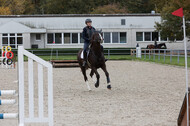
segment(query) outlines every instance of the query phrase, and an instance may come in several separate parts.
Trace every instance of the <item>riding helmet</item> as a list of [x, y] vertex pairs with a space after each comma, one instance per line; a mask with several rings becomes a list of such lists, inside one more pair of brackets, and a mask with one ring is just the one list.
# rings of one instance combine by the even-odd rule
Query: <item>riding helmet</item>
[[85, 22], [86, 25], [88, 22], [92, 22], [92, 20], [90, 19], [86, 19]]

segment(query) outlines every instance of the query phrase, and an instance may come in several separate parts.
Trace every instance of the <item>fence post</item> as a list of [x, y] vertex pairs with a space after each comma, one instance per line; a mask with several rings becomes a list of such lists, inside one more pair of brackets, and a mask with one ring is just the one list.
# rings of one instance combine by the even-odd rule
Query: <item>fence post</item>
[[164, 50], [164, 64], [165, 62], [166, 50]]
[[170, 50], [170, 64], [172, 61], [172, 50]]
[[179, 60], [180, 54], [178, 49], [178, 51], [178, 63], [179, 65]]
[[160, 49], [159, 51], [158, 59], [160, 62]]
[[150, 48], [149, 50], [149, 61], [150, 59]]
[[58, 59], [58, 50], [56, 50], [56, 59]]
[[155, 62], [155, 48], [154, 51], [154, 59], [153, 59]]
[[146, 59], [146, 48], [144, 51], [144, 59]]
[[108, 49], [108, 59], [110, 59], [110, 49]]
[[136, 56], [137, 58], [141, 58], [141, 47], [136, 47]]

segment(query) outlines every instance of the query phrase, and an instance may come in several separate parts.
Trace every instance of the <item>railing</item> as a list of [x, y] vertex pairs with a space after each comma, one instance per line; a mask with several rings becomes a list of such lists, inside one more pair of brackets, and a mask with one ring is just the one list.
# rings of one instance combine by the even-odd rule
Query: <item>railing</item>
[[[179, 50], [163, 49], [141, 49], [141, 59], [145, 60], [149, 59], [147, 60], [159, 61], [163, 61], [164, 64], [167, 60], [167, 63], [169, 60], [169, 63], [173, 63], [174, 61], [172, 60], [175, 60], [175, 63], [179, 64], [181, 59], [182, 62], [184, 62], [184, 50]], [[133, 58], [136, 54], [136, 49], [132, 49], [131, 52], [131, 56], [133, 56]], [[188, 50], [188, 59], [190, 56], [190, 50]]]
[[[60, 57], [65, 56], [77, 56], [78, 53], [80, 49], [36, 49], [32, 50], [27, 50], [33, 54], [37, 55], [38, 56], [49, 56], [49, 59], [52, 59], [52, 57], [55, 59], [60, 59]], [[126, 49], [116, 49], [112, 48], [114, 49], [104, 49], [104, 55], [107, 56], [108, 60], [109, 59], [111, 55], [131, 55], [131, 50], [130, 48]], [[15, 50], [13, 51], [16, 56], [17, 52], [17, 51]]]

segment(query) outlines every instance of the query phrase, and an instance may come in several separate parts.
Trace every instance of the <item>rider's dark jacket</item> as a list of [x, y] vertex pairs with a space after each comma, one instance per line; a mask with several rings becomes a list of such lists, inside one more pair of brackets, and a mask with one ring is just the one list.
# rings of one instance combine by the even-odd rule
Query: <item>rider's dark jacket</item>
[[92, 27], [87, 26], [83, 28], [82, 36], [85, 41], [83, 42], [85, 43], [89, 43], [91, 39], [93, 33], [95, 32], [95, 28], [91, 26]]

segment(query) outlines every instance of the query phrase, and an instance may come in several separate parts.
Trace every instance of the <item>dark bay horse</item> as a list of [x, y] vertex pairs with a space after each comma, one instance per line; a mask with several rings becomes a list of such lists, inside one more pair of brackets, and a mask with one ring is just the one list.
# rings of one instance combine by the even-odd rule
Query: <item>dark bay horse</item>
[[89, 52], [87, 60], [87, 64], [84, 68], [83, 63], [83, 58], [81, 58], [81, 54], [83, 51], [83, 49], [80, 50], [77, 56], [78, 61], [85, 81], [89, 90], [91, 90], [89, 85], [88, 80], [86, 73], [86, 71], [89, 67], [91, 70], [91, 74], [90, 72], [91, 79], [93, 76], [95, 72], [95, 74], [97, 79], [95, 83], [95, 87], [98, 88], [99, 86], [99, 80], [100, 76], [97, 70], [99, 68], [101, 68], [105, 73], [107, 80], [107, 88], [110, 89], [111, 89], [110, 78], [109, 79], [109, 74], [107, 70], [105, 62], [105, 58], [102, 49], [101, 44], [103, 41], [103, 39], [101, 35], [101, 32], [97, 31], [95, 31], [92, 36], [92, 38], [90, 42]]
[[147, 49], [167, 49], [167, 47], [165, 43], [161, 43], [156, 46], [152, 44], [148, 45], [147, 44]]

